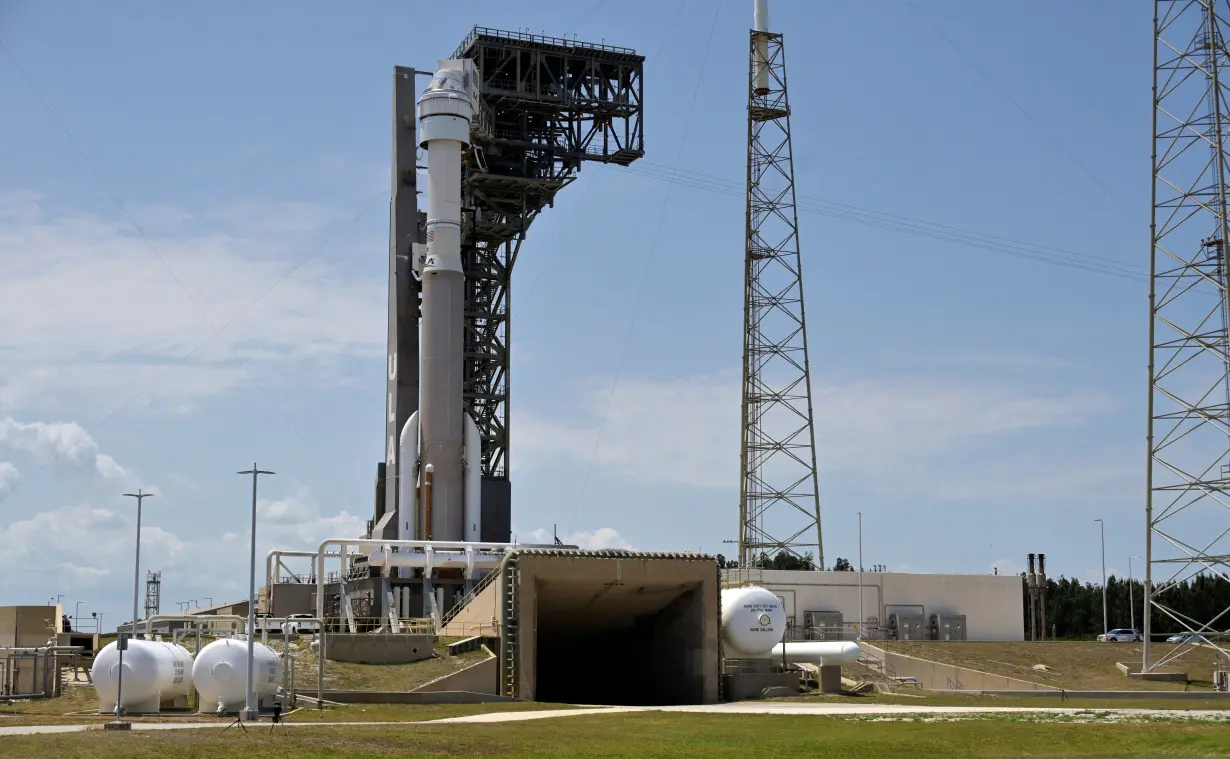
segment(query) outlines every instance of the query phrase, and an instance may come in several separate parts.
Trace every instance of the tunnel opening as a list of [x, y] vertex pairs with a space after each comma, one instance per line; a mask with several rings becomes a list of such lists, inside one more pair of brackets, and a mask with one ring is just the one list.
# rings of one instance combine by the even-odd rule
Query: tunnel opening
[[597, 556], [576, 552], [521, 557], [517, 588], [517, 606], [520, 624], [516, 693], [519, 697], [543, 702], [643, 706], [715, 703], [719, 692], [718, 576], [711, 558], [686, 555], [650, 555], [620, 551]]
[[703, 676], [691, 665], [702, 643], [703, 607], [699, 588], [640, 586], [618, 589], [610, 585], [600, 589], [539, 584], [539, 622], [537, 632], [537, 700], [546, 702], [652, 706], [702, 703], [704, 692]]

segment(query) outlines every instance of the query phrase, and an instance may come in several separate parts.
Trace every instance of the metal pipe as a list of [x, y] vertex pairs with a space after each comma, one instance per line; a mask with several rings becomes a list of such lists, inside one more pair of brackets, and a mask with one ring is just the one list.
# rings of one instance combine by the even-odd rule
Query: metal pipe
[[236, 615], [155, 615], [145, 620], [145, 634], [149, 636], [153, 622], [176, 621], [197, 623], [198, 627], [206, 622], [231, 622], [233, 626], [237, 628], [247, 622], [243, 617]]
[[371, 554], [372, 550], [381, 548], [430, 549], [436, 554], [472, 549], [477, 552], [505, 552], [516, 547], [511, 543], [498, 543], [451, 541], [429, 541], [425, 540], [407, 541], [345, 538], [330, 538], [321, 542], [316, 552], [316, 575], [317, 593], [316, 614], [318, 618], [324, 619], [325, 561], [327, 549], [331, 546], [337, 547], [336, 555], [345, 558], [345, 549], [350, 548], [369, 549], [366, 553]]
[[433, 491], [434, 465], [430, 463], [425, 466], [423, 487], [424, 491], [424, 534], [427, 541], [431, 541], [433, 533], [432, 526]]

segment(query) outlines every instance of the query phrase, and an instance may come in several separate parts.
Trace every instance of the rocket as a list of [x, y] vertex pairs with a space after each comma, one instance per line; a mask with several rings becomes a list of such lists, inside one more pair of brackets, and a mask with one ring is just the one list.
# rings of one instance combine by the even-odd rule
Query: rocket
[[439, 60], [437, 71], [417, 102], [420, 144], [426, 153], [428, 167], [426, 245], [414, 252], [413, 269], [421, 283], [420, 352], [420, 393], [418, 410], [409, 417], [399, 436], [399, 459], [398, 540], [479, 541], [481, 524], [481, 446], [477, 425], [463, 407], [463, 354], [465, 286], [461, 255], [461, 190], [462, 152], [470, 143], [470, 130], [478, 100], [478, 77], [473, 59]]

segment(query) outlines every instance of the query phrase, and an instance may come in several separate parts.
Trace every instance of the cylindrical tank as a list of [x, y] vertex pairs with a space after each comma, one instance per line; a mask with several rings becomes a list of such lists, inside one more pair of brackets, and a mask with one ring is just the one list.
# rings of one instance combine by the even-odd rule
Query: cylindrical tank
[[[200, 711], [221, 713], [236, 711], [244, 707], [246, 699], [247, 641], [241, 637], [216, 640], [203, 648], [197, 656], [192, 668], [193, 681], [199, 694]], [[260, 701], [277, 693], [282, 673], [282, 663], [277, 653], [271, 648], [257, 641], [253, 645], [254, 682], [253, 686], [258, 707]]]
[[782, 603], [775, 594], [761, 586], [748, 586], [721, 590], [721, 619], [722, 635], [727, 657], [734, 658], [745, 657], [749, 658], [769, 656], [774, 646], [781, 640], [785, 630], [786, 614]]
[[[187, 697], [193, 688], [193, 657], [184, 647], [167, 642], [130, 639], [123, 654], [122, 707], [127, 710], [157, 711], [160, 703], [180, 697]], [[114, 641], [95, 654], [91, 677], [99, 699], [100, 712], [110, 712], [114, 710], [119, 687], [120, 653]]]

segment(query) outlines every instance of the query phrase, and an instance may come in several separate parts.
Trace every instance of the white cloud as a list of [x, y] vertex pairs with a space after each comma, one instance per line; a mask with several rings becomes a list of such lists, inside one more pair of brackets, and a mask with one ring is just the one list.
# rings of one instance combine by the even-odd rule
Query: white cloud
[[21, 476], [19, 471], [11, 462], [0, 462], [0, 501], [9, 494], [20, 480]]
[[[40, 565], [64, 587], [86, 596], [108, 591], [132, 580], [135, 530], [135, 516], [120, 505], [112, 508], [77, 502], [0, 525], [0, 573], [12, 575]], [[177, 592], [212, 596], [217, 602], [225, 598], [243, 598], [247, 592], [249, 544], [246, 519], [242, 534], [232, 532], [221, 535], [210, 529], [196, 529], [183, 537], [152, 523], [161, 515], [147, 513], [141, 533], [142, 574], [147, 569], [163, 570], [165, 583], [173, 583]], [[262, 586], [264, 557], [271, 548], [312, 549], [324, 538], [341, 536], [358, 537], [365, 527], [364, 520], [348, 513], [325, 514], [304, 488], [279, 501], [258, 501], [257, 550], [257, 585]], [[52, 536], [56, 549], [48, 566], [47, 536]], [[175, 608], [164, 597], [163, 612]]]
[[24, 423], [7, 416], [0, 420], [0, 444], [31, 455], [39, 464], [65, 463], [106, 481], [126, 484], [135, 482], [134, 474], [117, 463], [113, 457], [100, 451], [96, 441], [76, 422], [36, 422]]
[[[583, 549], [632, 549], [632, 545], [613, 528], [603, 527], [590, 532], [582, 530], [565, 535], [560, 535], [559, 539], [566, 545], [573, 545]], [[519, 538], [519, 542], [527, 543], [548, 544], [553, 542], [554, 536], [550, 531], [543, 529], [537, 529]]]
[[[1114, 406], [1104, 396], [1071, 390], [1025, 388], [987, 380], [967, 380], [957, 383], [905, 377], [835, 383], [813, 382], [818, 465], [823, 475], [850, 475], [862, 478], [866, 486], [951, 498], [972, 499], [994, 497], [1021, 488], [1032, 496], [1089, 487], [1123, 475], [1118, 462], [1109, 459], [1092, 466], [1060, 458], [988, 454], [972, 460], [939, 464], [945, 454], [977, 450], [994, 439], [1025, 431], [1080, 424]], [[562, 411], [579, 422], [520, 410], [518, 418], [518, 464], [533, 467], [560, 460], [587, 461], [593, 451], [594, 463], [639, 480], [699, 487], [734, 488], [738, 486], [740, 395], [738, 376], [716, 375], [669, 380], [625, 379], [617, 385], [596, 452], [593, 445], [610, 392], [610, 383], [595, 383], [582, 391], [574, 414], [565, 406]]]
[[376, 256], [370, 276], [357, 276], [322, 255], [308, 259], [325, 238], [326, 226], [349, 214], [321, 204], [249, 201], [190, 213], [175, 209], [146, 209], [135, 214], [150, 242], [125, 223], [92, 215], [53, 211], [44, 200], [27, 192], [0, 196], [0, 323], [0, 402], [10, 406], [65, 390], [94, 395], [100, 391], [126, 396], [153, 382], [152, 400], [171, 403], [220, 392], [249, 380], [246, 369], [259, 373], [290, 371], [305, 364], [321, 367], [329, 382], [354, 356], [381, 356], [384, 340], [385, 271]]

